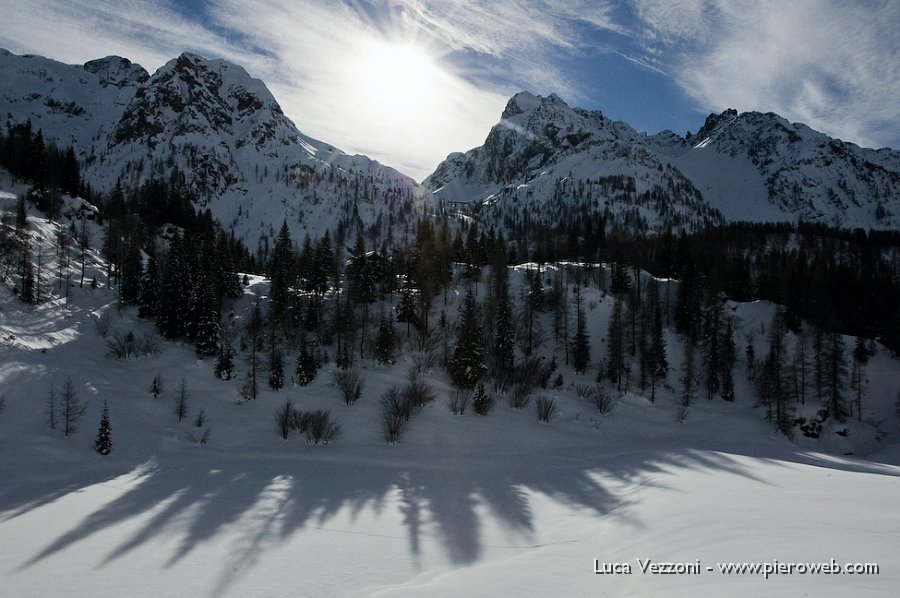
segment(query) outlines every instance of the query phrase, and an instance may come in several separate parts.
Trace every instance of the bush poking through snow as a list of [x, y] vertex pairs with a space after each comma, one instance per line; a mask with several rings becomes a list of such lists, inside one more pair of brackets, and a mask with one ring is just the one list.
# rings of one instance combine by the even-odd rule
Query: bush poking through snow
[[414, 409], [421, 409], [429, 403], [434, 401], [436, 397], [432, 388], [417, 375], [411, 375], [409, 385], [404, 389], [404, 394]]
[[380, 400], [382, 407], [382, 414], [381, 418], [385, 441], [389, 444], [395, 444], [399, 439], [402, 431], [411, 416], [414, 406], [407, 392], [402, 392], [395, 386], [388, 389], [382, 396]]
[[124, 335], [120, 334], [115, 334], [106, 339], [107, 348], [109, 349], [109, 355], [122, 359], [152, 355], [158, 351], [159, 341], [158, 337], [153, 334], [144, 335], [139, 338], [135, 336], [133, 332], [130, 331]]
[[289, 398], [285, 403], [274, 415], [277, 431], [283, 439], [287, 440], [291, 431], [296, 430], [305, 435], [308, 443], [319, 444], [327, 444], [339, 436], [341, 428], [337, 423], [331, 420], [330, 412], [326, 410], [319, 410], [308, 412], [299, 411], [293, 407], [293, 402]]
[[615, 405], [615, 398], [612, 392], [601, 384], [597, 384], [592, 386], [584, 385], [578, 385], [575, 389], [576, 395], [581, 399], [588, 401], [600, 414], [606, 414], [612, 411]]
[[338, 437], [341, 427], [336, 423], [331, 420], [329, 410], [317, 410], [309, 413], [306, 422], [306, 433], [307, 441], [316, 444], [320, 443], [326, 445], [333, 440]]
[[536, 409], [537, 419], [542, 423], [548, 423], [558, 415], [559, 410], [555, 399], [541, 396], [535, 401]]
[[334, 372], [333, 377], [334, 382], [338, 388], [342, 398], [347, 406], [353, 405], [361, 396], [362, 390], [364, 386], [364, 382], [358, 370], [352, 369], [348, 370], [338, 370]]
[[458, 389], [453, 392], [449, 398], [449, 405], [451, 412], [455, 415], [463, 415], [470, 401], [470, 396], [469, 391]]

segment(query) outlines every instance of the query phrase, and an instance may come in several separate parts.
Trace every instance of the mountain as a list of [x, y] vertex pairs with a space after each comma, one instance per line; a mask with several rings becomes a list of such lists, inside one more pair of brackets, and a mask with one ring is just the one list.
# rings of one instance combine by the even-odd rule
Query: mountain
[[38, 56], [17, 56], [0, 50], [0, 75], [6, 83], [0, 94], [0, 114], [6, 127], [31, 119], [33, 128], [60, 146], [72, 145], [83, 167], [83, 177], [95, 190], [109, 192], [118, 183], [127, 191], [150, 179], [173, 181], [245, 241], [255, 243], [260, 236], [272, 237], [285, 219], [297, 240], [307, 233], [317, 236], [335, 228], [359, 226], [374, 240], [427, 199], [428, 193], [410, 178], [363, 156], [350, 156], [328, 144], [305, 136], [285, 114], [265, 85], [238, 65], [185, 53], [164, 65], [153, 75], [122, 57], [109, 57], [78, 65], [67, 65]]
[[555, 95], [540, 97], [523, 91], [512, 98], [483, 145], [464, 154], [451, 154], [423, 184], [449, 205], [475, 206], [485, 220], [515, 225], [540, 213], [553, 225], [573, 213], [603, 214], [607, 223], [645, 230], [660, 230], [669, 226], [692, 228], [702, 224], [729, 221], [809, 221], [843, 227], [900, 229], [900, 151], [866, 149], [829, 137], [801, 124], [793, 124], [774, 114], [725, 112], [710, 116], [699, 132], [682, 137], [668, 130], [651, 137], [595, 112], [572, 108]]
[[709, 223], [724, 223], [724, 217], [707, 203], [691, 181], [653, 152], [645, 137], [626, 124], [610, 120], [601, 114], [570, 107], [556, 95], [542, 97], [522, 91], [510, 99], [498, 124], [492, 128], [483, 146], [464, 153], [451, 154], [423, 183], [440, 200], [451, 205], [476, 204], [483, 219], [515, 228], [529, 221], [541, 221], [555, 225], [586, 214], [602, 214], [608, 226], [622, 226], [643, 231], [656, 230], [668, 225], [692, 228]]

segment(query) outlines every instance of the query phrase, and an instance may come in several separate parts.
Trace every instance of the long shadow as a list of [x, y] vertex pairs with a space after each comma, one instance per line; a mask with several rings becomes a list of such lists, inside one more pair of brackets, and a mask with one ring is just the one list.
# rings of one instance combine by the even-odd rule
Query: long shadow
[[[398, 447], [372, 447], [384, 455], [362, 458], [359, 447], [307, 450], [298, 445], [299, 456], [244, 456], [228, 454], [217, 460], [174, 452], [135, 469], [122, 495], [98, 507], [19, 566], [20, 572], [94, 535], [128, 521], [143, 519], [142, 526], [103, 556], [97, 567], [113, 562], [174, 529], [182, 538], [165, 563], [171, 567], [232, 525], [241, 521], [241, 540], [231, 556], [246, 572], [271, 543], [284, 541], [305, 528], [327, 528], [341, 511], [354, 518], [364, 511], [383, 513], [389, 508], [402, 524], [395, 537], [406, 541], [414, 562], [419, 562], [426, 534], [437, 541], [452, 564], [473, 564], [483, 556], [483, 527], [488, 521], [500, 524], [521, 548], [534, 542], [537, 532], [531, 494], [540, 494], [597, 517], [616, 516], [640, 527], [630, 510], [640, 494], [617, 489], [659, 484], [657, 474], [678, 470], [698, 469], [729, 472], [755, 479], [737, 457], [726, 453], [692, 450], [654, 450], [605, 456], [597, 450], [577, 455], [582, 445], [515, 461], [508, 456], [487, 457], [475, 450], [463, 455], [413, 454]], [[122, 466], [100, 468], [60, 480], [56, 490], [37, 483], [0, 493], [0, 521], [14, 517], [97, 483], [108, 483], [126, 473]], [[860, 462], [829, 461], [816, 456], [785, 452], [760, 457], [858, 471], [867, 470]], [[239, 574], [236, 567], [225, 567], [218, 591], [226, 589]], [[334, 528], [334, 533], [364, 533]]]

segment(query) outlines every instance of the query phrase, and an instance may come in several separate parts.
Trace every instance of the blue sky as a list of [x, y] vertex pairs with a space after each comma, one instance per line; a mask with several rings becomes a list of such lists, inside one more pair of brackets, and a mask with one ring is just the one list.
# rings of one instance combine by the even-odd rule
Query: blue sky
[[480, 145], [511, 95], [523, 88], [542, 95], [557, 93], [571, 105], [597, 110], [651, 134], [669, 128], [681, 134], [699, 128], [707, 114], [727, 109], [772, 111], [841, 139], [873, 147], [900, 146], [900, 2], [821, 0], [630, 0], [619, 2], [600, 0], [277, 0], [0, 0], [0, 46], [17, 53], [35, 53], [73, 64], [112, 54], [128, 57], [152, 72], [183, 51], [232, 60], [266, 83], [286, 112], [303, 132], [352, 153], [363, 153], [421, 180], [449, 153]]

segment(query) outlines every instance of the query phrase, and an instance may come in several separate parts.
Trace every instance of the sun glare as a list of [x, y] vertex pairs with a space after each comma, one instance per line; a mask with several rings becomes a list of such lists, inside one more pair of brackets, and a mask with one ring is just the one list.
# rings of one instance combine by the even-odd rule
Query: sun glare
[[425, 50], [412, 45], [398, 45], [380, 42], [366, 49], [365, 54], [358, 63], [357, 81], [364, 96], [363, 101], [369, 105], [376, 117], [391, 120], [414, 120], [427, 114], [433, 102], [441, 72], [439, 68]]

